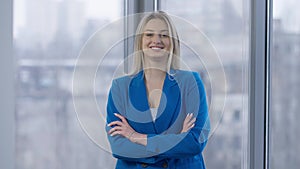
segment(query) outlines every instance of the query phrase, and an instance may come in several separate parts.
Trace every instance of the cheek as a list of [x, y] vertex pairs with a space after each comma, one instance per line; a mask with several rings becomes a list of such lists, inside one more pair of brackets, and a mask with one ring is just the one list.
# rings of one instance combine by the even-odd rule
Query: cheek
[[147, 41], [149, 40], [143, 39], [142, 40], [142, 46], [143, 48], [146, 47], [149, 42]]
[[171, 44], [170, 40], [166, 40], [164, 43], [166, 47], [167, 46], [168, 49], [170, 49]]

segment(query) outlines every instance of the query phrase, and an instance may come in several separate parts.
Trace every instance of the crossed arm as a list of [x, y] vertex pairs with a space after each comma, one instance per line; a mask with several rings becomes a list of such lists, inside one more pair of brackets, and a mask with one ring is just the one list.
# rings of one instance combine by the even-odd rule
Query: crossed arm
[[[108, 133], [111, 136], [119, 135], [124, 137], [131, 141], [131, 142], [143, 145], [143, 146], [147, 146], [147, 134], [139, 133], [134, 130], [128, 123], [125, 117], [117, 113], [115, 113], [113, 114], [121, 120], [122, 121], [114, 121], [108, 124], [109, 127], [115, 126], [109, 130]], [[195, 126], [195, 124], [196, 118], [192, 116], [194, 115], [192, 113], [188, 113], [183, 123], [183, 125], [182, 129], [180, 133], [183, 133], [188, 131]]]

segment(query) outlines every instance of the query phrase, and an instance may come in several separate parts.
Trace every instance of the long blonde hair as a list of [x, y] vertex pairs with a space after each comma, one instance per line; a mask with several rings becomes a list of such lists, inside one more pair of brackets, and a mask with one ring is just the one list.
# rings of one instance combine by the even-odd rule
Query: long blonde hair
[[144, 55], [142, 51], [142, 40], [144, 28], [147, 23], [152, 19], [159, 19], [163, 21], [167, 24], [169, 33], [169, 36], [171, 40], [170, 51], [167, 63], [167, 72], [170, 73], [170, 69], [179, 69], [180, 67], [179, 61], [180, 55], [180, 44], [178, 35], [175, 27], [170, 18], [165, 12], [161, 11], [157, 11], [149, 14], [144, 17], [143, 18], [140, 22], [137, 28], [135, 36], [134, 49], [134, 55], [133, 53], [134, 61], [132, 70], [130, 74], [133, 75], [137, 74], [139, 72], [143, 69], [144, 61]]

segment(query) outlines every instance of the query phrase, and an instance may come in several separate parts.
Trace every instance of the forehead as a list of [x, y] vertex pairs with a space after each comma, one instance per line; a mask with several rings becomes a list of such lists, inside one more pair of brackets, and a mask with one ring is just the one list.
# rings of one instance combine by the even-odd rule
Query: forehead
[[156, 19], [152, 19], [147, 22], [144, 28], [144, 31], [157, 31], [159, 32], [164, 31], [168, 31], [168, 27], [166, 23], [163, 20], [155, 18]]

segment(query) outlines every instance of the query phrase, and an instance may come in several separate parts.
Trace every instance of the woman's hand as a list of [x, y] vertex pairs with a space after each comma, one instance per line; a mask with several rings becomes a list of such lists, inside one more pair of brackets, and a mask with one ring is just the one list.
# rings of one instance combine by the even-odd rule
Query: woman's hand
[[[109, 127], [112, 127], [107, 133], [111, 135], [111, 136], [120, 135], [126, 138], [132, 142], [144, 145], [148, 144], [147, 143], [147, 135], [138, 133], [129, 125], [125, 117], [119, 114], [115, 113], [113, 114], [121, 120], [122, 121], [114, 121], [108, 124]], [[113, 127], [111, 126], [115, 126]]]
[[182, 133], [189, 131], [190, 129], [194, 127], [196, 119], [197, 118], [193, 117], [193, 113], [188, 113], [184, 121], [183, 126], [181, 132]]
[[[131, 136], [133, 135], [135, 131], [132, 128], [128, 123], [126, 119], [126, 118], [119, 114], [115, 113], [113, 114], [121, 120], [122, 121], [114, 121], [108, 124], [109, 127], [112, 127], [112, 128], [107, 132], [109, 133], [108, 134], [112, 135], [110, 136], [121, 135], [125, 137], [130, 140]], [[111, 126], [115, 126], [113, 127]]]

